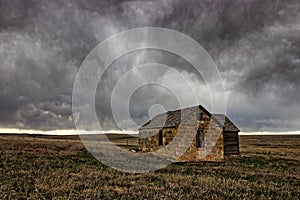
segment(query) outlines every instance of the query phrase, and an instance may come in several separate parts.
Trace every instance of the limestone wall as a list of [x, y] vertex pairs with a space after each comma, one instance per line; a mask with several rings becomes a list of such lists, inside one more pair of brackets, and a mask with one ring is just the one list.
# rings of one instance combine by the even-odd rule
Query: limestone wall
[[[176, 145], [173, 149], [176, 156], [178, 151], [184, 153], [176, 160], [184, 162], [211, 161], [224, 161], [224, 148], [223, 139], [222, 128], [219, 127], [217, 123], [212, 120], [206, 113], [201, 110], [196, 110], [190, 115], [182, 121], [178, 128], [163, 128], [163, 146], [159, 146], [159, 129], [152, 129], [140, 130], [140, 137], [139, 142], [140, 150], [144, 152], [155, 151], [160, 148], [169, 144], [172, 143], [173, 138], [176, 136]], [[196, 148], [196, 140], [197, 130], [203, 130], [204, 134], [204, 140], [205, 144], [204, 148]], [[200, 121], [197, 121], [197, 115], [198, 111], [202, 113], [202, 117]], [[143, 145], [143, 137], [147, 136], [146, 142], [146, 146]], [[186, 146], [191, 145], [188, 147]]]
[[[201, 161], [224, 161], [224, 149], [222, 129], [218, 125], [215, 121], [210, 118], [207, 114], [200, 110], [198, 111], [202, 113], [202, 120], [198, 122], [196, 118], [190, 118], [188, 123], [183, 122], [179, 125], [179, 129], [183, 127], [191, 132], [195, 129], [186, 127], [194, 123], [197, 124], [198, 130], [204, 130], [204, 144], [205, 142], [204, 148], [196, 148], [196, 131], [194, 132], [195, 136], [190, 146], [187, 150], [186, 153], [179, 157], [177, 161], [186, 161], [190, 162]], [[193, 115], [196, 116], [196, 113]]]
[[[154, 151], [167, 145], [171, 142], [176, 135], [177, 133], [177, 128], [164, 128], [162, 129], [163, 139], [163, 145], [161, 146], [159, 146], [159, 133], [160, 129], [152, 129], [140, 130], [139, 134], [140, 136], [139, 141], [139, 145], [140, 149], [144, 152], [149, 152]], [[143, 139], [146, 135], [146, 146], [144, 146], [144, 139]]]

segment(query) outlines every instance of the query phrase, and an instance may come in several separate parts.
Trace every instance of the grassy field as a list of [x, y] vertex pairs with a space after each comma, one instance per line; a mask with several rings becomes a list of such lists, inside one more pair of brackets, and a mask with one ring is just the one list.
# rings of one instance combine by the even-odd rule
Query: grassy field
[[[42, 136], [14, 135], [0, 135], [0, 199], [135, 199], [268, 199], [300, 199], [300, 136], [240, 136], [240, 144], [241, 156], [227, 159], [225, 163], [175, 164], [156, 172], [144, 174], [131, 174], [117, 171], [103, 165], [91, 156], [85, 149], [78, 137], [74, 136]], [[131, 148], [136, 139], [125, 137], [121, 138], [111, 135], [113, 141], [125, 147]]]

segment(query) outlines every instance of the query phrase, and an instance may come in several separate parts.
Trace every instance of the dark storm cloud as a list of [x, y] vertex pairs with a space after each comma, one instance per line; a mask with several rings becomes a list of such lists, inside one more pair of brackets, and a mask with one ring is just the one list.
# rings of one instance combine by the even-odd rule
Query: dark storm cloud
[[[0, 0], [0, 127], [46, 129], [60, 129], [73, 128], [71, 116], [71, 99], [73, 83], [77, 71], [84, 58], [97, 44], [115, 33], [137, 27], [150, 26], [166, 27], [185, 33], [193, 38], [206, 48], [219, 65], [220, 70], [224, 79], [227, 97], [228, 114], [245, 131], [268, 130], [299, 130], [300, 126], [299, 85], [300, 63], [300, 6], [297, 0], [246, 0], [205, 0], [201, 1], [195, 0], [181, 1], [177, 0], [137, 1], [114, 1], [94, 0], [90, 1], [72, 0], [61, 1], [31, 0]], [[188, 77], [193, 77], [193, 71], [189, 64], [180, 58], [162, 53], [151, 53], [150, 51], [133, 53], [113, 64], [106, 74], [103, 81], [104, 85], [99, 86], [98, 101], [98, 109], [102, 111], [100, 118], [111, 128], [111, 113], [109, 109], [111, 90], [119, 77], [134, 65], [149, 62], [165, 63], [182, 72], [186, 72]], [[144, 96], [147, 101], [145, 105], [153, 100], [144, 92], [140, 91], [133, 97], [138, 101]], [[134, 116], [140, 116], [140, 112], [144, 113], [145, 107], [132, 105]], [[167, 72], [159, 75], [161, 79], [172, 81]]]

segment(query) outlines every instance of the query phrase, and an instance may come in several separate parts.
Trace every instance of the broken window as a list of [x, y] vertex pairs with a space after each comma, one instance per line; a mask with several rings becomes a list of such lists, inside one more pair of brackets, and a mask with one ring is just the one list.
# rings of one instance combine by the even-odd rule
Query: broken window
[[143, 135], [143, 145], [146, 146], [146, 142], [147, 138], [145, 132]]
[[202, 130], [197, 130], [196, 141], [196, 147], [199, 148], [204, 148], [205, 144], [204, 139], [204, 131]]
[[197, 114], [197, 121], [201, 121], [202, 115], [202, 113], [200, 112], [198, 113]]

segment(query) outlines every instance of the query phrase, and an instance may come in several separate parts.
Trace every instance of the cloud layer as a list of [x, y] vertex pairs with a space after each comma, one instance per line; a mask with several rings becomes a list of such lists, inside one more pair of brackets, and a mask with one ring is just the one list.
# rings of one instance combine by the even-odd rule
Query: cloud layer
[[[13, 1], [1, 0], [0, 5], [0, 128], [39, 129], [45, 130], [74, 128], [72, 117], [72, 89], [77, 70], [88, 53], [100, 42], [116, 33], [138, 27], [150, 26], [170, 28], [186, 34], [198, 41], [211, 55], [218, 65], [224, 80], [227, 98], [227, 115], [244, 131], [291, 131], [300, 129], [300, 81], [300, 4], [298, 0], [238, 0], [206, 0], [202, 1], [190, 0], [185, 1], [169, 0], [112, 1], [98, 0], [85, 1], [77, 0], [54, 1], [40, 0], [19, 0]], [[199, 85], [200, 102], [209, 108], [209, 93], [203, 89], [205, 84], [200, 76], [195, 74], [191, 65], [178, 56], [160, 51], [143, 50], [126, 55], [112, 64], [99, 85], [96, 97], [99, 121], [108, 129], [116, 129], [110, 107], [111, 91], [120, 77], [135, 65], [151, 62], [162, 63], [171, 66], [189, 78], [194, 85]], [[137, 91], [132, 97], [130, 105], [133, 117], [137, 123], [142, 123], [139, 119], [147, 120], [151, 104], [159, 102], [169, 110], [179, 105], [173, 94], [166, 92], [163, 88], [155, 86], [145, 86]], [[169, 71], [157, 75], [157, 78], [169, 82], [174, 81]], [[173, 84], [185, 95], [186, 89], [176, 80]]]

